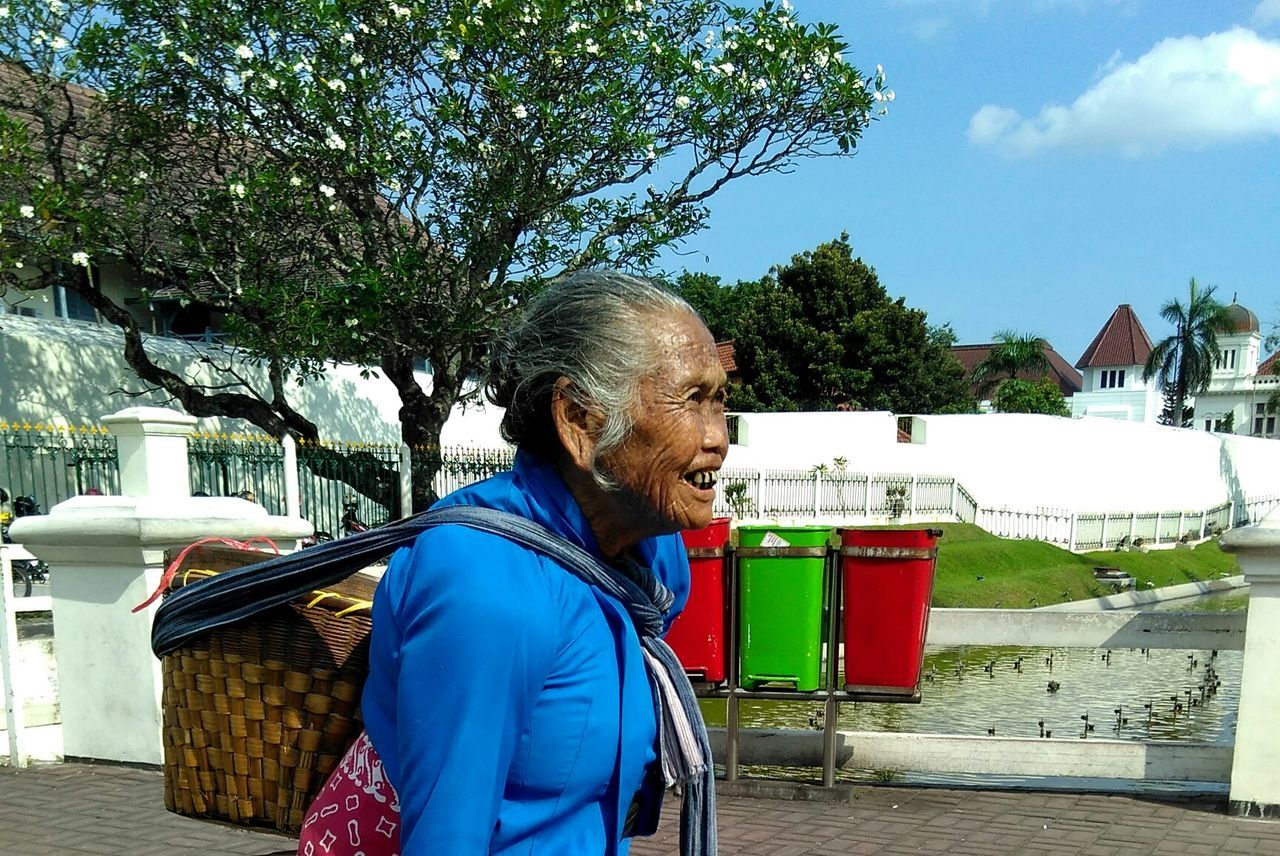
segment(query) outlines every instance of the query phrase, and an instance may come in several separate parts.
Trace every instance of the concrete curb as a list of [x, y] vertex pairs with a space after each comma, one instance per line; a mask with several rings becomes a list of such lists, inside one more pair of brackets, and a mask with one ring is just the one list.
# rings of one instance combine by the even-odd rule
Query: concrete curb
[[1144, 591], [1127, 592], [1096, 598], [1038, 607], [1035, 611], [1059, 611], [1082, 612], [1130, 609], [1142, 606], [1249, 587], [1243, 575], [1182, 584]]

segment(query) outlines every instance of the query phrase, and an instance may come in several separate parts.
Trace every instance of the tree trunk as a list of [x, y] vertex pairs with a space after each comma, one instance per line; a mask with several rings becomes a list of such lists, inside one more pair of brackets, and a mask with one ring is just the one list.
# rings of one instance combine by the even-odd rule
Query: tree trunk
[[434, 478], [440, 468], [440, 434], [461, 391], [459, 375], [436, 366], [448, 366], [448, 359], [439, 353], [432, 362], [434, 372], [431, 395], [427, 394], [419, 384], [413, 370], [413, 358], [401, 353], [384, 354], [381, 365], [383, 371], [396, 387], [401, 399], [400, 415], [402, 442], [409, 446], [412, 463], [412, 511], [416, 513], [427, 509], [437, 498], [433, 488]]

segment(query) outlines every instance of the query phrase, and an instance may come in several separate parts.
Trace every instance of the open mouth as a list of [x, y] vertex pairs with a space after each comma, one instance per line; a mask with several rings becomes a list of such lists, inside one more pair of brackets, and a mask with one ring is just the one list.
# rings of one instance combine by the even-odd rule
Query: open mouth
[[716, 484], [716, 471], [712, 470], [701, 470], [688, 473], [683, 477], [685, 481], [695, 488], [701, 490], [713, 490]]

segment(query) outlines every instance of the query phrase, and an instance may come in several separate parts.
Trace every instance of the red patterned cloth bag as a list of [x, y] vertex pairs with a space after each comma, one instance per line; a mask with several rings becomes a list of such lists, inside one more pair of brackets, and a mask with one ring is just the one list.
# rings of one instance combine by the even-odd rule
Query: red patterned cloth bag
[[298, 856], [400, 856], [400, 800], [384, 773], [383, 765], [366, 733], [362, 732], [333, 772], [312, 805], [300, 833]]

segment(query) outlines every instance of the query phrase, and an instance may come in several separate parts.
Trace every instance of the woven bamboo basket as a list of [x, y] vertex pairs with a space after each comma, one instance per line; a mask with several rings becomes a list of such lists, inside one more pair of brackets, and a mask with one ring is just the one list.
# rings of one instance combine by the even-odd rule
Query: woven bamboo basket
[[[219, 630], [162, 657], [165, 807], [177, 814], [298, 833], [308, 808], [330, 773], [363, 728], [357, 705], [367, 672], [371, 605], [376, 579], [361, 573], [323, 591]], [[215, 574], [268, 558], [269, 554], [204, 544], [189, 553], [170, 584], [171, 591]]]

